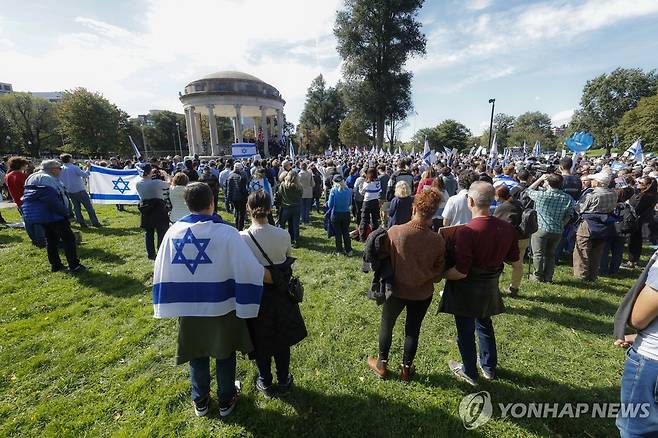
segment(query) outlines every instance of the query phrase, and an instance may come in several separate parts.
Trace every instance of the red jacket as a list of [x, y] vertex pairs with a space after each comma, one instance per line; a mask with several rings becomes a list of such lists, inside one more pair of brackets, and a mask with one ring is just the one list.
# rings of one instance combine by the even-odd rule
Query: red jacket
[[24, 191], [25, 182], [28, 176], [26, 173], [19, 171], [10, 171], [5, 177], [5, 182], [12, 197], [17, 206], [20, 207], [22, 206], [22, 199]]

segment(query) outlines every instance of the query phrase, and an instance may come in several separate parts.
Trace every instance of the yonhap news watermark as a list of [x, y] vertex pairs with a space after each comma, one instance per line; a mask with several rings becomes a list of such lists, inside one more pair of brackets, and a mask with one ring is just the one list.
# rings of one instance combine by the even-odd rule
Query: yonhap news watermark
[[[650, 403], [586, 403], [526, 402], [500, 403], [494, 404], [488, 391], [481, 391], [464, 396], [459, 405], [459, 414], [466, 429], [471, 430], [487, 423], [494, 416], [498, 418], [530, 419], [535, 418], [539, 419], [554, 418], [590, 418], [613, 419], [618, 417], [627, 418], [647, 418], [650, 414]], [[498, 408], [494, 413], [494, 406]]]

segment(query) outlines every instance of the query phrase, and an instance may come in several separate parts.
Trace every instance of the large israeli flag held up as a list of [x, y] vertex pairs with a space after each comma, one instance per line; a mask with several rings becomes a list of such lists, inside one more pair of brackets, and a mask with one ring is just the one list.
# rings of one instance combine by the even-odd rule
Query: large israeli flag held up
[[117, 169], [113, 169], [92, 165], [89, 171], [89, 184], [90, 198], [93, 203], [102, 204], [138, 204], [140, 200], [136, 188], [136, 184], [141, 178], [137, 169], [121, 170]]
[[234, 143], [232, 146], [232, 156], [235, 158], [251, 158], [257, 154], [256, 145], [255, 143]]

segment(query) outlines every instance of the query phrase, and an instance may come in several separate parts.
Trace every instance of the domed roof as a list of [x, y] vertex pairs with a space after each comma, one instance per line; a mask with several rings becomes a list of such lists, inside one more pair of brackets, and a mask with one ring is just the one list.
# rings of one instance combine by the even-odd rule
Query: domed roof
[[221, 71], [212, 73], [205, 76], [200, 79], [229, 79], [248, 80], [258, 82], [263, 82], [262, 80], [252, 75], [243, 72], [235, 71]]

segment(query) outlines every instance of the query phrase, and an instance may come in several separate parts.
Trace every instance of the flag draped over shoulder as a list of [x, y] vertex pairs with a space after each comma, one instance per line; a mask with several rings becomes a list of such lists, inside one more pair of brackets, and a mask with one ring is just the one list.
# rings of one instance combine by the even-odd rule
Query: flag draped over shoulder
[[263, 288], [263, 279], [264, 269], [235, 229], [225, 224], [218, 216], [192, 215], [185, 217], [172, 225], [166, 233], [155, 262], [152, 293], [153, 297], [154, 317], [159, 318], [192, 316], [207, 317], [223, 316], [235, 310], [238, 318], [253, 318], [258, 315]]
[[89, 186], [90, 198], [94, 203], [103, 204], [136, 204], [140, 201], [135, 184], [142, 179], [141, 178], [137, 169], [120, 170], [121, 169], [113, 169], [97, 166], [91, 166], [89, 173]]

